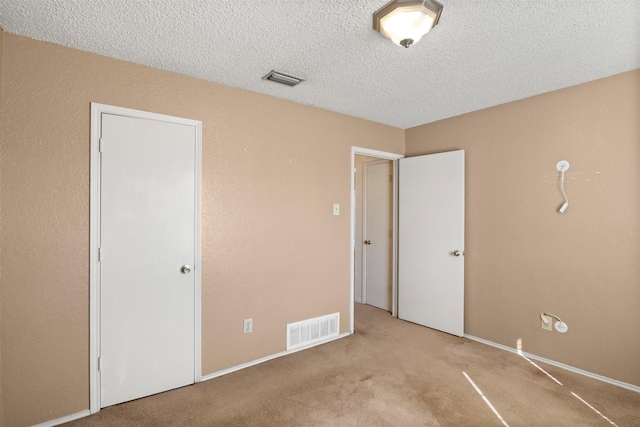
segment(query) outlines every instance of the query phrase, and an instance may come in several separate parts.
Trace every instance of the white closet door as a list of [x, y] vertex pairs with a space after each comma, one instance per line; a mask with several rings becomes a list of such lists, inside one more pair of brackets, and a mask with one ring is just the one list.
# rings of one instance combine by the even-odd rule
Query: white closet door
[[194, 383], [195, 283], [194, 274], [196, 231], [196, 132], [194, 127], [161, 121], [113, 115], [102, 113], [102, 131], [100, 236], [101, 242], [100, 285], [100, 349], [101, 407], [107, 406]]

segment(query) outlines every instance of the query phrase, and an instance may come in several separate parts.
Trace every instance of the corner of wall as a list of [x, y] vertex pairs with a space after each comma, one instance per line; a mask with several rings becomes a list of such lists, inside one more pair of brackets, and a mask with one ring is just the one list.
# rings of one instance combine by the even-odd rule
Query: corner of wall
[[[635, 386], [640, 385], [640, 324], [637, 303], [640, 299], [640, 269], [637, 265], [640, 236], [637, 219], [640, 214], [640, 200], [635, 186], [628, 184], [640, 180], [640, 165], [638, 161], [640, 68], [639, 69], [405, 130], [405, 152], [408, 157], [458, 149], [466, 150], [465, 247], [468, 255], [465, 259], [465, 333], [510, 347], [523, 342], [525, 351], [556, 362]], [[569, 192], [573, 211], [562, 214], [558, 212], [563, 200], [556, 164], [560, 159], [571, 162]], [[540, 330], [539, 313], [546, 310], [557, 313], [571, 325], [570, 334], [555, 334]], [[626, 325], [612, 333], [609, 325]], [[593, 317], [593, 307], [598, 307], [599, 316]]]
[[406, 157], [407, 153], [407, 148], [408, 142], [407, 144], [408, 138], [408, 132], [410, 128], [405, 128], [407, 129], [403, 129], [403, 133], [404, 149], [404, 154]]
[[[2, 59], [3, 57], [3, 43], [4, 31], [0, 26], [0, 147], [3, 147], [3, 134], [2, 109], [3, 105], [2, 100], [2, 93], [3, 81], [2, 77], [3, 63]], [[1, 303], [0, 306], [0, 425], [4, 425], [4, 403], [2, 389], [2, 320]], [[0, 258], [2, 253], [1, 236], [2, 225], [1, 218], [1, 203], [0, 206]], [[0, 265], [0, 302], [2, 299], [1, 297], [2, 293], [1, 268], [1, 262]], [[0, 157], [0, 204], [1, 202], [1, 159]]]

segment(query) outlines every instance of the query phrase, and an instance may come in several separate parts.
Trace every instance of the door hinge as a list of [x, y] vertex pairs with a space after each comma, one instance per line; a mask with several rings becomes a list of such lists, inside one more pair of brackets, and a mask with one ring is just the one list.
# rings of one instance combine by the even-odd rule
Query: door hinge
[[102, 358], [100, 357], [98, 357], [98, 371], [102, 371]]
[[98, 253], [98, 262], [101, 262], [102, 260], [102, 252], [101, 248], [99, 248]]
[[99, 138], [99, 152], [102, 152], [103, 150], [103, 139], [101, 138]]
[[392, 238], [392, 230], [390, 230], [392, 229], [388, 230], [388, 237], [391, 238]]

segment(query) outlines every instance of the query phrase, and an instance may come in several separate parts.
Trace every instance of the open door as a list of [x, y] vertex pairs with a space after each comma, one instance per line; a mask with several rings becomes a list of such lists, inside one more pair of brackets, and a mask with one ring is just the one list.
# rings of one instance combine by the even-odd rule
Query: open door
[[363, 252], [364, 274], [362, 275], [364, 302], [387, 311], [391, 312], [392, 276], [392, 239], [393, 217], [393, 164], [387, 159], [364, 163], [364, 231]]
[[464, 332], [464, 150], [449, 152], [399, 159], [399, 216], [398, 225], [399, 235], [398, 264], [398, 318], [462, 337]]

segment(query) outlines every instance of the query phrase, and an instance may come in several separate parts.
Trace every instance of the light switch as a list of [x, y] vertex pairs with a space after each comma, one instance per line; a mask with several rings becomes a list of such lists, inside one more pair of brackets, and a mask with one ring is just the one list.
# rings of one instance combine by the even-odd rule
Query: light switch
[[340, 205], [336, 203], [337, 204], [333, 204], [333, 216], [334, 214], [336, 216], [340, 214]]

